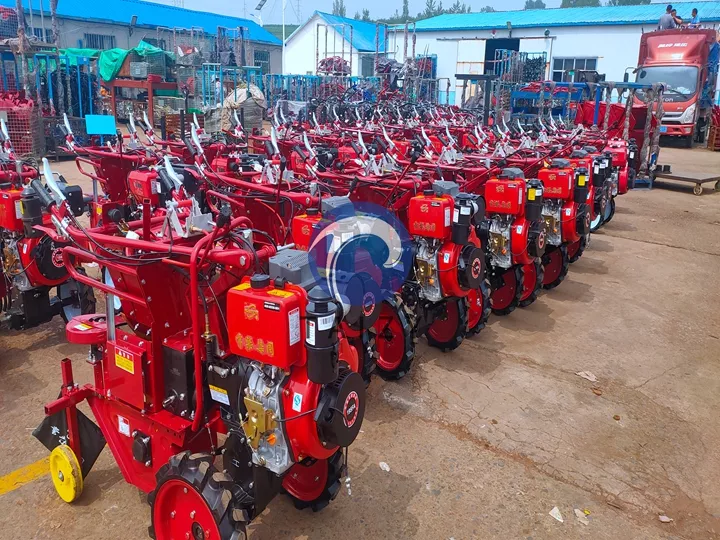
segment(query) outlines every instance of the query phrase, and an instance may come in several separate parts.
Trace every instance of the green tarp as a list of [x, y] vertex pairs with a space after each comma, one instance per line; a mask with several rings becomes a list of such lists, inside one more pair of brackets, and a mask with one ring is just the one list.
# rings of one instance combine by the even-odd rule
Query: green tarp
[[83, 48], [70, 48], [62, 50], [61, 53], [67, 56], [71, 65], [74, 65], [79, 57], [90, 58], [98, 58], [98, 66], [100, 78], [105, 81], [111, 81], [116, 77], [121, 68], [123, 63], [130, 52], [134, 52], [141, 56], [162, 53], [167, 55], [172, 59], [172, 55], [146, 42], [142, 41], [133, 49], [129, 50], [118, 48], [103, 50]]

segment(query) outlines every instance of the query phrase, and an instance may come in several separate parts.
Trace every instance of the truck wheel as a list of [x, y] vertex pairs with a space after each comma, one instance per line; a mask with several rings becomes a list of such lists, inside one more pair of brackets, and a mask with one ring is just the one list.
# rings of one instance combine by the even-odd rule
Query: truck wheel
[[692, 148], [693, 144], [693, 135], [689, 135], [683, 138], [683, 147], [686, 148]]

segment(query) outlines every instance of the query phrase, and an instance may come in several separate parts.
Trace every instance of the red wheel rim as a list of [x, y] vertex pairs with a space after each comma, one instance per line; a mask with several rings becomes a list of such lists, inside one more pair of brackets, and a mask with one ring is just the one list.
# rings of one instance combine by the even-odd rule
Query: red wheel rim
[[573, 258], [579, 250], [580, 248], [581, 239], [577, 241], [572, 243], [567, 246], [567, 250], [568, 256], [569, 258]]
[[471, 329], [475, 327], [479, 322], [483, 314], [483, 302], [482, 295], [478, 289], [471, 289], [467, 297], [468, 305], [468, 327]]
[[510, 306], [516, 297], [517, 289], [517, 281], [514, 267], [512, 267], [503, 274], [503, 280], [504, 284], [493, 292], [491, 296], [491, 305], [493, 309], [500, 310], [504, 309]]
[[535, 290], [537, 281], [537, 269], [535, 264], [531, 263], [523, 266], [523, 283], [522, 281], [523, 290], [522, 295], [520, 299], [522, 301], [528, 299], [532, 294]]
[[295, 464], [290, 470], [283, 480], [283, 487], [290, 495], [300, 500], [307, 502], [313, 501], [322, 495], [326, 485], [328, 476], [328, 467], [327, 460], [317, 460], [310, 465]]
[[221, 540], [220, 532], [214, 516], [205, 499], [188, 482], [178, 479], [170, 479], [161, 485], [157, 492], [153, 509], [153, 524], [156, 540], [171, 540], [188, 538], [192, 540]]
[[402, 361], [405, 353], [405, 339], [401, 322], [394, 308], [388, 304], [384, 302], [378, 320], [374, 326], [377, 330], [376, 347], [380, 356], [376, 362], [379, 367], [386, 371], [392, 371], [398, 367]]
[[547, 263], [544, 266], [544, 273], [543, 286], [554, 282], [559, 277], [562, 270], [562, 265], [563, 259], [561, 251], [558, 247], [547, 253], [546, 259]]
[[443, 343], [449, 342], [456, 336], [459, 323], [459, 317], [457, 301], [448, 301], [446, 304], [446, 316], [443, 318], [436, 319], [427, 331], [428, 335], [438, 342]]

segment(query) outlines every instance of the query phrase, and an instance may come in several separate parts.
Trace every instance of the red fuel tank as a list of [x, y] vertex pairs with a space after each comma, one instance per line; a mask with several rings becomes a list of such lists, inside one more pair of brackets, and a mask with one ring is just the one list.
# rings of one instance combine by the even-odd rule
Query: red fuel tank
[[414, 236], [420, 236], [430, 238], [445, 239], [450, 237], [452, 228], [452, 214], [454, 202], [451, 196], [439, 196], [432, 194], [424, 194], [413, 197], [410, 201], [408, 211], [409, 233]]

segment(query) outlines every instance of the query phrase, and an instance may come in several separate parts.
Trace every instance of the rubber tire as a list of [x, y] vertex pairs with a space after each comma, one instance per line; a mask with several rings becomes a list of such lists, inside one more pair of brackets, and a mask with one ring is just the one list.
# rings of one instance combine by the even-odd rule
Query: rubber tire
[[479, 289], [482, 299], [483, 312], [478, 322], [471, 328], [467, 328], [466, 336], [471, 336], [479, 334], [480, 332], [486, 325], [492, 310], [490, 303], [490, 299], [491, 291], [490, 284], [488, 279], [484, 279], [481, 283]]
[[683, 142], [682, 147], [684, 148], [691, 149], [693, 146], [693, 136], [691, 135], [687, 135], [689, 136], [683, 137]]
[[514, 265], [505, 271], [508, 272], [514, 269], [517, 286], [516, 286], [515, 299], [506, 307], [500, 309], [492, 308], [492, 313], [498, 316], [504, 316], [509, 314], [517, 308], [522, 294], [522, 288], [520, 285], [522, 282], [522, 271], [520, 265]]
[[[583, 235], [579, 241], [580, 245], [578, 250], [573, 256], [568, 258], [569, 263], [573, 263], [577, 261], [583, 254], [588, 244], [588, 235]], [[566, 249], [567, 251], [567, 246]]]
[[613, 197], [608, 201], [607, 208], [609, 208], [609, 212], [607, 214], [603, 219], [603, 224], [606, 224], [610, 222], [614, 216], [616, 208], [615, 197]]
[[[77, 286], [78, 297], [80, 306], [80, 314], [82, 315], [95, 313], [97, 303], [93, 288], [81, 282], [75, 282]], [[60, 310], [60, 314], [63, 320], [67, 324], [70, 320], [62, 307]], [[60, 287], [69, 285], [67, 281], [57, 287], [57, 291], [56, 291], [58, 298], [61, 298]], [[87, 275], [84, 269], [78, 268], [78, 272], [84, 275]]]
[[[326, 484], [322, 493], [315, 499], [311, 501], [305, 501], [297, 498], [289, 493], [284, 489], [281, 491], [285, 494], [292, 500], [296, 509], [301, 510], [309, 508], [314, 512], [319, 512], [328, 506], [337, 496], [341, 488], [341, 484], [343, 460], [343, 452], [341, 448], [332, 456], [326, 460], [328, 467], [328, 474]], [[293, 466], [304, 466], [300, 463]], [[288, 472], [290, 475], [292, 468]]]
[[[218, 471], [212, 463], [214, 458], [208, 453], [193, 454], [189, 451], [185, 451], [170, 458], [167, 464], [163, 465], [156, 474], [157, 483], [155, 488], [148, 496], [148, 502], [151, 507], [151, 522], [154, 515], [153, 511], [157, 493], [164, 483], [172, 479], [179, 479], [185, 481], [201, 495], [214, 515], [223, 539], [234, 540], [245, 540], [247, 537], [244, 523], [234, 520], [234, 497], [232, 492], [229, 488], [235, 483], [229, 475]], [[156, 538], [154, 524], [150, 525], [148, 532], [152, 538]]]
[[431, 336], [429, 330], [425, 333], [429, 345], [439, 349], [443, 352], [448, 352], [458, 348], [465, 338], [468, 322], [468, 311], [467, 298], [463, 298], [447, 299], [446, 302], [455, 302], [457, 306], [458, 316], [458, 322], [456, 330], [452, 337], [446, 341], [439, 341]]
[[[567, 253], [567, 248], [565, 244], [563, 244], [554, 249], [560, 250], [562, 258], [562, 265], [561, 270], [557, 278], [553, 282], [543, 285], [543, 288], [547, 290], [553, 289], [562, 283], [566, 277], [569, 269], [569, 259]], [[553, 251], [546, 253], [543, 257], [543, 266], [545, 267], [550, 261], [550, 254]]]
[[[537, 259], [534, 262], [536, 273], [536, 280], [535, 287], [533, 291], [527, 298], [523, 299], [518, 302], [518, 306], [522, 308], [526, 307], [534, 303], [538, 296], [538, 293], [542, 290], [542, 286], [544, 274], [544, 270], [542, 265], [541, 260]], [[523, 274], [523, 280], [524, 278], [524, 267], [520, 267]]]
[[[402, 306], [401, 301], [394, 297], [383, 301], [392, 307], [396, 312], [403, 330], [403, 340], [405, 344], [405, 351], [404, 356], [398, 366], [391, 370], [384, 369], [380, 364], [376, 363], [375, 372], [386, 380], [398, 380], [404, 377], [409, 371], [415, 356], [414, 330]], [[384, 339], [381, 335], [376, 335], [376, 349], [380, 339]], [[375, 328], [378, 329], [380, 320], [379, 318]]]

